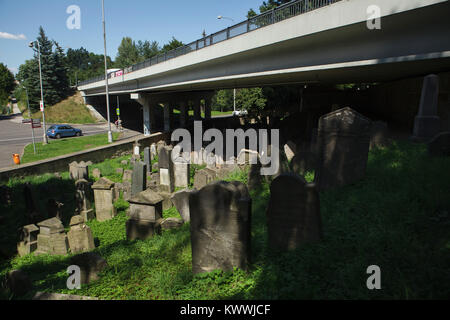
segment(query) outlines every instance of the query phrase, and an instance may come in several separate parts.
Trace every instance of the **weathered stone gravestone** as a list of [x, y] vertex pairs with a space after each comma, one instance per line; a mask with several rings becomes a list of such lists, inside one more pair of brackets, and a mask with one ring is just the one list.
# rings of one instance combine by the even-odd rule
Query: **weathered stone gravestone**
[[192, 191], [196, 190], [195, 189], [191, 191], [189, 189], [185, 189], [174, 193], [171, 198], [171, 200], [174, 205], [180, 214], [180, 215], [184, 222], [189, 222], [190, 220], [189, 201], [189, 197]]
[[119, 174], [118, 175], [123, 177], [124, 171], [124, 169], [122, 168], [116, 168], [115, 172], [117, 173], [115, 174]]
[[158, 155], [157, 148], [155, 143], [152, 143], [150, 147], [150, 152], [151, 158], [149, 159], [154, 160], [157, 155]]
[[145, 162], [137, 161], [134, 164], [133, 169], [132, 182], [131, 191], [131, 195], [132, 197], [137, 194], [143, 191], [147, 188], [147, 171]]
[[79, 163], [75, 162], [70, 163], [69, 166], [69, 175], [72, 180], [78, 180], [82, 179], [89, 180], [88, 164], [83, 161]]
[[54, 199], [48, 199], [47, 204], [47, 208], [48, 218], [56, 217], [57, 218], [61, 220], [62, 220], [63, 216], [62, 209], [64, 205], [64, 204]]
[[51, 293], [43, 292], [38, 292], [33, 296], [32, 300], [36, 300], [55, 301], [71, 301], [92, 300], [99, 300], [99, 298], [86, 296], [82, 296], [66, 294]]
[[160, 226], [161, 230], [167, 230], [180, 228], [183, 224], [184, 223], [182, 219], [175, 218], [171, 217], [163, 219], [158, 219], [157, 224]]
[[64, 231], [64, 227], [61, 221], [54, 217], [55, 218], [48, 219], [37, 224], [39, 225], [40, 231], [37, 237], [38, 246], [37, 253], [45, 253], [55, 255], [63, 255], [67, 254], [68, 246], [68, 242], [67, 237]]
[[159, 225], [157, 224], [157, 220], [161, 219], [163, 210], [162, 205], [163, 199], [160, 195], [149, 189], [138, 194], [128, 201], [130, 204], [130, 217], [126, 224], [126, 229], [127, 239], [131, 241], [137, 239], [144, 240], [153, 236], [154, 234], [159, 233]]
[[128, 165], [128, 160], [122, 160], [121, 163], [121, 165], [126, 166]]
[[164, 147], [160, 149], [158, 162], [160, 177], [160, 190], [171, 193], [174, 192], [175, 186], [175, 182], [174, 169], [172, 159], [172, 147]]
[[131, 170], [124, 170], [123, 176], [122, 179], [123, 182], [127, 182], [125, 181], [131, 182], [132, 180], [133, 171]]
[[288, 141], [284, 146], [284, 151], [289, 162], [290, 162], [295, 155], [297, 151], [297, 146], [292, 141]]
[[94, 169], [93, 170], [93, 177], [97, 179], [100, 179], [102, 177], [100, 169], [96, 168]]
[[166, 142], [162, 140], [161, 140], [157, 142], [156, 147], [156, 152], [159, 157], [159, 155], [160, 154], [162, 147], [163, 149], [166, 145]]
[[194, 188], [198, 189], [199, 190], [205, 186], [212, 182], [216, 179], [216, 172], [213, 170], [208, 168], [204, 168], [204, 169], [197, 171], [194, 176]]
[[87, 284], [100, 278], [100, 272], [106, 268], [107, 264], [106, 260], [96, 253], [91, 252], [87, 252], [71, 257], [70, 262], [72, 265], [76, 265], [80, 267], [81, 275], [81, 284]]
[[350, 108], [344, 108], [322, 116], [319, 121], [318, 138], [319, 149], [317, 169], [315, 179], [318, 188], [321, 190], [348, 185], [364, 178], [366, 169], [369, 149], [370, 137], [371, 121]]
[[67, 234], [70, 249], [72, 253], [80, 253], [90, 251], [95, 249], [94, 238], [91, 229], [86, 225], [84, 220], [82, 216], [76, 215], [71, 218], [70, 225], [71, 226], [70, 230]]
[[92, 208], [91, 199], [93, 198], [92, 193], [91, 185], [88, 181], [84, 179], [80, 179], [75, 182], [76, 189], [75, 198], [75, 205], [76, 203], [75, 213], [82, 216], [85, 221], [88, 221], [95, 218], [94, 210]]
[[434, 137], [427, 145], [428, 152], [430, 155], [437, 156], [450, 156], [450, 132], [442, 132]]
[[192, 252], [192, 264], [194, 273], [209, 272], [218, 269], [229, 271], [235, 267], [246, 269], [250, 261], [251, 237], [251, 199], [245, 185], [239, 182], [230, 182], [218, 181], [206, 186], [202, 189], [191, 193], [189, 203], [191, 220], [190, 224]]
[[245, 149], [241, 149], [237, 158], [237, 164], [240, 165], [244, 165], [255, 164], [257, 163], [259, 158], [259, 154], [257, 151]]
[[175, 187], [187, 187], [189, 186], [190, 178], [190, 164], [186, 162], [180, 161], [182, 160], [178, 160], [173, 163], [174, 173], [174, 179]]
[[299, 174], [303, 176], [304, 176], [306, 172], [310, 171], [315, 170], [315, 164], [316, 162], [314, 158], [314, 154], [311, 152], [305, 151], [303, 152], [298, 152], [293, 158], [290, 163], [290, 167], [292, 172]]
[[150, 149], [151, 148], [148, 147], [144, 148], [144, 163], [146, 164], [147, 172], [150, 173], [152, 172], [152, 167], [151, 162], [152, 158]]
[[260, 162], [256, 163], [258, 164], [254, 164], [250, 165], [250, 168], [248, 174], [248, 183], [247, 183], [249, 190], [254, 190], [261, 186], [262, 180], [261, 171], [261, 167], [262, 167]]
[[39, 233], [39, 229], [36, 225], [32, 224], [30, 225], [24, 226], [21, 231], [20, 241], [17, 246], [17, 250], [20, 257], [24, 256], [33, 252], [37, 250], [37, 237]]
[[427, 75], [424, 79], [418, 114], [415, 119], [413, 135], [413, 140], [421, 142], [431, 139], [439, 133], [440, 129], [440, 119], [438, 116], [438, 106], [439, 84], [439, 77], [436, 75]]
[[285, 173], [276, 178], [271, 184], [270, 189], [270, 199], [266, 214], [267, 214], [268, 238], [270, 247], [280, 250], [290, 250], [295, 249], [304, 243], [317, 241], [321, 239], [321, 223], [319, 195], [315, 185], [306, 183], [303, 177], [293, 173]]
[[376, 121], [372, 123], [371, 130], [370, 149], [372, 149], [375, 147], [382, 147], [387, 145], [388, 143], [388, 127], [386, 123], [381, 121]]
[[116, 214], [116, 210], [113, 204], [114, 194], [113, 189], [114, 183], [108, 179], [102, 176], [92, 187], [94, 191], [95, 207], [97, 220], [101, 222], [109, 220], [113, 218]]
[[133, 145], [133, 152], [132, 156], [131, 161], [132, 162], [140, 161], [141, 160], [140, 153], [140, 149], [141, 145], [137, 140]]

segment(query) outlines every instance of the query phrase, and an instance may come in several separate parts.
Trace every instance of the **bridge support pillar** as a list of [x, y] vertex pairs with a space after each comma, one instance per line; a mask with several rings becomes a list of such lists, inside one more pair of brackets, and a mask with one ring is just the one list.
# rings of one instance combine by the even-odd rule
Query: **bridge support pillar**
[[171, 103], [165, 103], [164, 106], [164, 131], [167, 132], [171, 131], [171, 130], [173, 126], [173, 104]]
[[205, 120], [210, 120], [211, 118], [211, 100], [207, 98], [205, 100]]
[[147, 136], [151, 134], [152, 130], [152, 123], [153, 125], [155, 120], [154, 117], [154, 113], [152, 109], [151, 102], [149, 97], [143, 94], [131, 94], [131, 99], [135, 100], [140, 104], [142, 105], [143, 109], [143, 133]]
[[194, 102], [194, 120], [197, 121], [198, 121], [202, 120], [201, 113], [201, 109], [200, 107], [201, 101], [200, 99], [196, 99]]
[[180, 121], [180, 125], [182, 128], [186, 128], [188, 123], [189, 115], [188, 111], [187, 104], [185, 101], [181, 101], [179, 104], [180, 112], [180, 118], [179, 116]]

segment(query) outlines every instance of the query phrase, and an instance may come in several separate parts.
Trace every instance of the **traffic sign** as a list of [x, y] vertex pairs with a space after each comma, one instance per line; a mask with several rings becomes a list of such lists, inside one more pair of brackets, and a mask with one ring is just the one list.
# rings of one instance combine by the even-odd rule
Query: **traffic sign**
[[116, 108], [116, 115], [119, 116], [120, 116], [120, 108]]
[[22, 122], [24, 124], [26, 124], [31, 123], [31, 119], [23, 119]]
[[33, 119], [32, 124], [32, 128], [41, 128], [41, 124], [40, 119]]
[[43, 112], [44, 110], [44, 102], [42, 101], [40, 101], [40, 111]]

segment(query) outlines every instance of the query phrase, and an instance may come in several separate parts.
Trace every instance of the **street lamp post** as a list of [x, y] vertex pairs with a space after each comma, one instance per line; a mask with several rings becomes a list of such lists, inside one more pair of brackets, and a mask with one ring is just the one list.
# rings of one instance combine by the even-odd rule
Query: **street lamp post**
[[[233, 93], [233, 106], [235, 112], [236, 110], [236, 88], [234, 88]], [[217, 19], [222, 20], [222, 19], [226, 19], [230, 20], [234, 22], [234, 19], [227, 17], [219, 15], [217, 18]]]
[[41, 98], [41, 102], [40, 102], [42, 110], [43, 120], [43, 128], [44, 132], [43, 139], [43, 145], [48, 144], [48, 139], [46, 131], [45, 113], [45, 109], [43, 91], [43, 84], [42, 75], [41, 60], [40, 45], [39, 41], [34, 41], [36, 42], [31, 42], [29, 45], [30, 48], [34, 48], [37, 47], [38, 53], [39, 66], [40, 80]]
[[113, 140], [111, 128], [110, 115], [109, 94], [108, 78], [107, 65], [107, 59], [106, 38], [106, 32], [105, 19], [104, 0], [102, 0], [102, 13], [103, 27], [104, 47], [104, 53], [105, 73], [106, 94], [107, 111], [108, 131], [108, 142], [112, 144]]
[[26, 91], [27, 104], [29, 117], [30, 117], [32, 130], [32, 140], [33, 144], [34, 154], [36, 154], [35, 140], [34, 131], [34, 126], [33, 119], [31, 113], [29, 102], [29, 99], [27, 87], [24, 86], [24, 87]]

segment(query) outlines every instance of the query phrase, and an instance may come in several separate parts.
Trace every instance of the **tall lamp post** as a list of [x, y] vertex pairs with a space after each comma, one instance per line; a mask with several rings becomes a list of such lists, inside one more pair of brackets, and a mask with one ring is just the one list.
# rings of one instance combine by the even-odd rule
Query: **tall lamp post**
[[106, 32], [105, 19], [104, 0], [102, 0], [102, 15], [103, 25], [104, 47], [104, 53], [105, 73], [106, 95], [107, 110], [108, 132], [108, 143], [112, 143], [113, 141], [112, 133], [111, 128], [110, 114], [109, 95], [108, 75], [107, 62], [107, 58], [106, 37]]
[[46, 131], [45, 113], [45, 109], [43, 91], [42, 71], [41, 64], [41, 60], [40, 45], [39, 41], [33, 41], [35, 42], [30, 42], [29, 47], [33, 49], [33, 50], [37, 49], [39, 64], [40, 82], [41, 96], [40, 107], [41, 105], [41, 110], [43, 117], [43, 128], [44, 132], [43, 139], [43, 145], [48, 144], [48, 139]]

